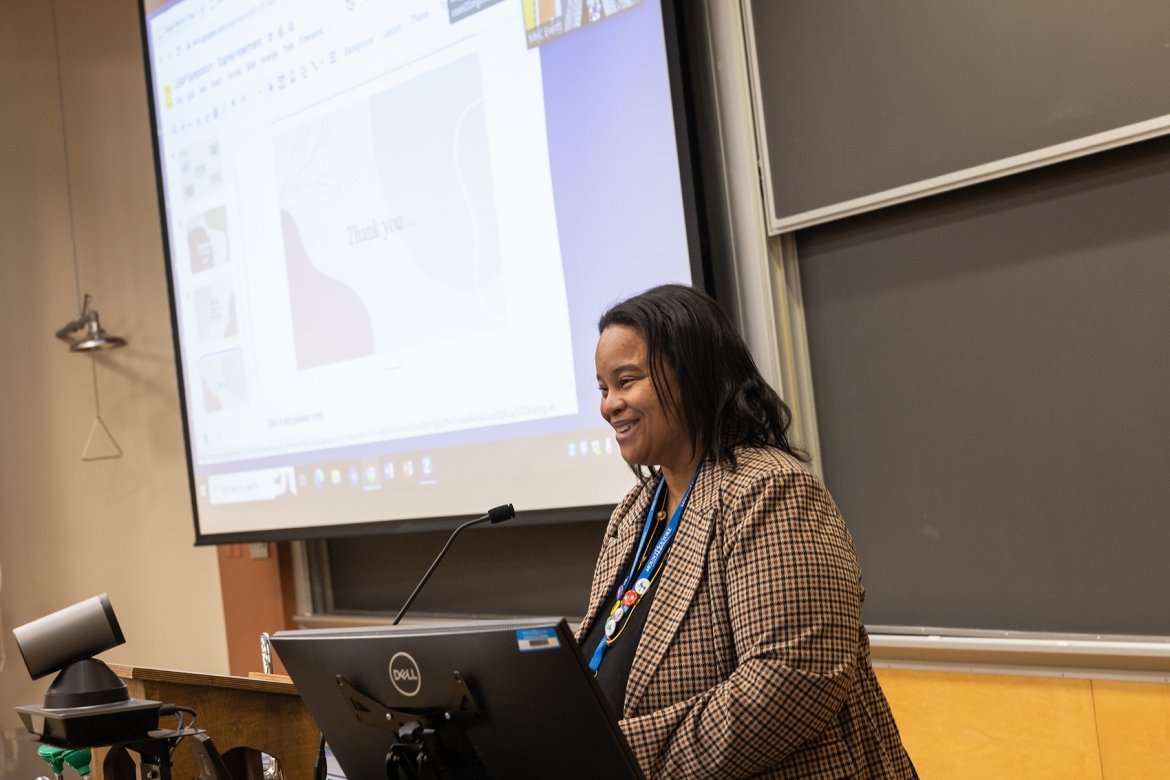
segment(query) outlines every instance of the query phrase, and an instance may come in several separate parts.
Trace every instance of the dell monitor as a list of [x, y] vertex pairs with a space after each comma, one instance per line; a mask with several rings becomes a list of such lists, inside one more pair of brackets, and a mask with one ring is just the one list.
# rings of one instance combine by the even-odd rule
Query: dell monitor
[[526, 620], [349, 629], [318, 629], [277, 632], [271, 641], [349, 780], [407, 777], [524, 779], [529, 778], [639, 778], [643, 776], [564, 619], [530, 619]]

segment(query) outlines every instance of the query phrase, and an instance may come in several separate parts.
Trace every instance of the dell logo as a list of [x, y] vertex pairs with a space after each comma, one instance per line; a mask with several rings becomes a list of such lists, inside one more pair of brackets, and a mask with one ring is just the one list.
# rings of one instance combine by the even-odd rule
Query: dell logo
[[421, 676], [418, 665], [414, 658], [406, 652], [398, 652], [391, 659], [389, 665], [389, 674], [391, 682], [395, 689], [404, 696], [413, 696], [419, 693], [421, 686]]

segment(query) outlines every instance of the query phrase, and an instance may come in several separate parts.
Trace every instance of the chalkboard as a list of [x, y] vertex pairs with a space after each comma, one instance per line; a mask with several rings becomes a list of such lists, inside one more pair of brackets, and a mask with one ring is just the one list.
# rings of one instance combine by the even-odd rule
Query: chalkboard
[[1170, 357], [1170, 139], [1161, 138], [798, 232], [797, 240], [825, 477], [854, 534], [869, 594], [863, 617], [869, 625], [1161, 636], [1170, 634]]
[[[1088, 0], [752, 0], [750, 8], [771, 189], [767, 196], [772, 224], [819, 209], [1170, 115], [1170, 38], [1170, 3], [1148, 0], [1120, 3]], [[1170, 117], [1152, 132], [1168, 132]]]

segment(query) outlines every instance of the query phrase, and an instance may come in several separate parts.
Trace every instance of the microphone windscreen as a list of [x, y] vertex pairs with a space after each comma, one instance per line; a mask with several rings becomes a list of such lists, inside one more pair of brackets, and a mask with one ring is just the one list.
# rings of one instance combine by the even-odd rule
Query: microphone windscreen
[[494, 524], [511, 519], [515, 516], [515, 511], [512, 504], [505, 504], [493, 508], [488, 511], [488, 516], [491, 523]]

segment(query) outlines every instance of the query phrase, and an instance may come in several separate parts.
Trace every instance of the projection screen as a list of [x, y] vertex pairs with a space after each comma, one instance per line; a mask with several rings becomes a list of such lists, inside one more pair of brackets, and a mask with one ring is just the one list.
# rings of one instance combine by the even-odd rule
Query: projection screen
[[663, 281], [691, 281], [699, 262], [679, 104], [671, 11], [656, 0], [394, 0], [181, 0], [141, 11], [179, 376], [198, 543], [322, 536], [373, 531], [382, 523], [477, 514], [509, 501], [523, 517], [615, 504], [632, 482], [598, 410], [593, 353], [596, 317], [612, 302]]

